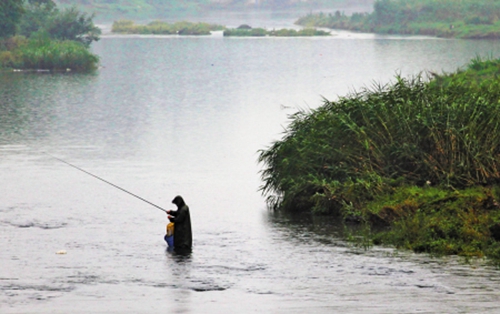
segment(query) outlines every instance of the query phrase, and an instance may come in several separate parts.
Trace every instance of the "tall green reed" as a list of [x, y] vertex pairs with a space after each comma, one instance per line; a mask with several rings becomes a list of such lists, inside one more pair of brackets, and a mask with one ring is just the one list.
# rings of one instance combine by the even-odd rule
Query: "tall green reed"
[[291, 121], [282, 140], [274, 142], [269, 148], [260, 151], [259, 161], [265, 165], [261, 175], [263, 180], [262, 191], [267, 196], [270, 206], [287, 210], [339, 211], [346, 203], [358, 208], [378, 194], [386, 192], [394, 185], [411, 184], [422, 185], [426, 182], [451, 188], [461, 188], [474, 185], [497, 182], [500, 178], [500, 106], [500, 83], [496, 80], [473, 84], [463, 76], [451, 75], [446, 79], [446, 83], [429, 83], [421, 74], [412, 78], [396, 77], [395, 82], [384, 86], [376, 85], [333, 101], [324, 100], [323, 106], [314, 110], [300, 112], [290, 117]]
[[30, 69], [37, 70], [41, 69], [48, 70], [66, 70], [68, 69], [76, 71], [91, 71], [97, 68], [99, 60], [98, 56], [91, 53], [83, 44], [73, 41], [58, 41], [39, 38], [30, 39], [27, 44], [20, 46], [12, 52], [16, 57], [11, 60], [9, 67], [21, 69]]

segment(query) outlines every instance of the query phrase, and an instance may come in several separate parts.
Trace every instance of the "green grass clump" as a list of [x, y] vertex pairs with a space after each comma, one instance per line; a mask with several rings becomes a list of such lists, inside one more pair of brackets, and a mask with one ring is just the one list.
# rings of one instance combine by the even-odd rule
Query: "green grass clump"
[[[451, 74], [437, 75], [431, 82], [420, 75], [410, 78], [396, 77], [394, 82], [353, 93], [336, 101], [324, 100], [323, 106], [309, 111], [301, 111], [292, 116], [283, 138], [260, 152], [259, 161], [266, 166], [261, 173], [264, 184], [261, 188], [271, 208], [284, 211], [298, 211], [339, 214], [347, 220], [392, 226], [402, 238], [409, 241], [406, 247], [424, 251], [479, 255], [479, 248], [492, 248], [489, 228], [499, 222], [500, 212], [497, 206], [490, 206], [486, 215], [482, 206], [488, 202], [479, 199], [499, 200], [484, 188], [477, 202], [465, 202], [476, 187], [493, 189], [500, 181], [500, 61], [476, 58], [464, 69]], [[446, 229], [422, 240], [423, 244], [416, 245], [403, 231], [406, 227], [417, 232], [427, 230], [435, 219], [462, 227], [453, 231]], [[472, 233], [469, 224], [481, 224], [477, 237], [481, 243], [456, 240], [455, 233], [468, 238]], [[442, 212], [431, 205], [441, 203]], [[454, 249], [443, 249], [453, 243]], [[449, 217], [433, 216], [447, 213]]]
[[230, 37], [228, 36], [237, 37], [262, 37], [267, 36], [267, 32], [265, 29], [261, 28], [253, 28], [249, 29], [225, 29], [223, 33], [223, 36]]
[[27, 70], [50, 70], [52, 71], [69, 70], [84, 72], [95, 70], [98, 66], [99, 58], [88, 50], [83, 44], [73, 41], [60, 41], [36, 38], [28, 40], [24, 39], [18, 39], [12, 49], [0, 52], [0, 67]]
[[374, 243], [379, 244], [385, 243], [420, 252], [427, 252], [437, 254], [456, 254], [464, 256], [475, 256], [480, 257], [494, 253], [500, 244], [492, 236], [491, 228], [499, 224], [499, 198], [493, 191], [499, 187], [477, 187], [464, 189], [459, 191], [445, 190], [429, 187], [425, 188], [403, 187], [396, 189], [394, 193], [387, 195], [367, 204], [367, 215], [376, 221], [382, 220], [391, 226], [390, 230], [376, 234], [374, 238]]
[[290, 29], [286, 29], [272, 30], [268, 31], [262, 28], [254, 28], [250, 29], [228, 29], [224, 30], [224, 36], [231, 37], [229, 36], [238, 37], [262, 37], [266, 36], [277, 37], [300, 37], [323, 36], [328, 36], [331, 34], [329, 32], [313, 29], [315, 28], [309, 28], [298, 30]]
[[120, 20], [114, 22], [112, 26], [112, 32], [126, 34], [145, 34], [168, 35], [174, 34], [185, 35], [210, 35], [211, 31], [222, 30], [225, 28], [220, 25], [204, 23], [201, 22], [195, 23], [185, 21], [173, 23], [169, 23], [162, 21], [154, 21], [146, 25], [139, 25], [130, 20]]
[[287, 29], [273, 30], [268, 32], [269, 36], [284, 37], [300, 37], [321, 36], [329, 36], [330, 34], [329, 32], [313, 29], [315, 28], [307, 28], [296, 31], [298, 30], [291, 29]]
[[361, 194], [364, 185], [368, 191], [380, 190], [391, 180], [403, 178], [406, 183], [421, 184], [428, 181], [458, 188], [494, 182], [500, 179], [499, 143], [500, 139], [500, 82], [496, 80], [486, 84], [473, 85], [460, 77], [449, 77], [446, 85], [428, 84], [419, 76], [411, 79], [397, 77], [395, 83], [356, 93], [333, 102], [325, 100], [323, 106], [310, 112], [299, 112], [294, 116], [283, 140], [275, 143], [267, 150], [261, 151], [260, 160], [269, 167], [263, 172], [264, 192], [275, 191], [279, 193], [288, 190], [289, 181], [295, 186], [300, 177], [312, 176], [307, 182], [313, 189], [329, 198], [343, 197], [344, 201], [351, 202], [348, 191], [336, 193], [339, 185], [351, 184], [350, 190], [356, 190], [356, 195]]
[[124, 34], [157, 34], [169, 35], [173, 34], [186, 35], [209, 35], [212, 31], [223, 30], [223, 36], [230, 37], [253, 37], [276, 36], [285, 37], [308, 36], [327, 36], [331, 34], [325, 31], [308, 28], [297, 31], [292, 29], [284, 29], [268, 31], [263, 28], [242, 28], [228, 29], [221, 25], [204, 23], [178, 22], [172, 24], [161, 21], [154, 21], [146, 25], [138, 25], [134, 22], [130, 20], [121, 20], [113, 22], [112, 32]]

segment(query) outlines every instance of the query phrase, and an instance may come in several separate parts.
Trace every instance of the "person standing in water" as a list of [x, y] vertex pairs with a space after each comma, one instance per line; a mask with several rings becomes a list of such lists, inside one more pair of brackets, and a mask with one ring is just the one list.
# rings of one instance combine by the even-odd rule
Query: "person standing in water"
[[177, 206], [177, 210], [168, 210], [167, 212], [169, 221], [174, 223], [174, 249], [191, 249], [192, 245], [192, 234], [190, 217], [189, 208], [185, 203], [181, 196], [177, 196], [173, 199], [172, 203]]

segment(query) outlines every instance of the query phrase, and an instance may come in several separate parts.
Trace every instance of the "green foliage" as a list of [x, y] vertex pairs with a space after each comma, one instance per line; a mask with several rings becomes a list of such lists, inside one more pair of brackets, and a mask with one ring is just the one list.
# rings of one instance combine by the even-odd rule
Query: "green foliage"
[[265, 29], [261, 28], [253, 28], [249, 29], [225, 29], [223, 33], [223, 36], [230, 37], [228, 36], [237, 37], [263, 37], [267, 35], [267, 31]]
[[62, 41], [50, 40], [47, 34], [39, 33], [37, 36], [27, 40], [21, 38], [16, 40], [17, 44], [11, 50], [0, 53], [0, 67], [29, 70], [40, 70], [63, 71], [71, 70], [73, 71], [88, 72], [96, 69], [99, 61], [98, 57], [90, 52], [83, 44], [75, 41]]
[[[474, 187], [456, 191], [431, 188], [401, 187], [391, 194], [378, 199], [367, 206], [367, 211], [381, 219], [391, 218], [392, 227], [388, 232], [380, 233], [374, 237], [375, 244], [386, 243], [420, 252], [427, 252], [437, 254], [456, 254], [466, 256], [482, 256], [494, 251], [498, 246], [496, 241], [491, 238], [490, 227], [495, 223], [494, 218], [500, 211], [497, 198], [493, 195], [491, 187]], [[415, 204], [410, 210], [404, 205], [409, 203]]]
[[296, 24], [303, 25], [368, 32], [429, 35], [443, 37], [476, 38], [500, 38], [500, 2], [491, 0], [464, 0], [460, 1], [450, 0], [377, 0], [374, 4], [374, 11], [369, 14], [356, 13], [349, 17], [338, 11], [334, 15], [321, 13], [317, 14], [309, 14], [297, 20]]
[[[500, 178], [500, 166], [498, 160], [500, 137], [496, 135], [500, 127], [500, 107], [496, 104], [500, 98], [500, 87], [498, 81], [474, 85], [460, 77], [451, 76], [445, 85], [425, 83], [420, 75], [412, 79], [397, 78], [394, 84], [386, 86], [377, 86], [372, 90], [366, 90], [332, 102], [326, 100], [323, 106], [309, 113], [302, 112], [295, 115], [282, 141], [277, 142], [266, 151], [261, 152], [260, 161], [268, 165], [263, 176], [265, 183], [263, 191], [284, 191], [288, 187], [282, 183], [290, 181], [289, 177], [313, 175], [320, 182], [334, 180], [342, 183], [380, 177], [391, 179], [403, 177], [407, 183], [421, 184], [426, 181], [437, 182], [458, 188], [478, 184], [487, 184]], [[354, 202], [343, 195], [342, 199], [347, 202]]]
[[297, 31], [292, 29], [285, 29], [268, 31], [262, 28], [248, 28], [227, 29], [222, 25], [203, 23], [193, 23], [185, 21], [173, 23], [173, 24], [161, 21], [154, 21], [146, 25], [138, 25], [134, 22], [130, 20], [118, 20], [113, 23], [112, 28], [112, 32], [116, 33], [131, 34], [162, 34], [167, 35], [171, 34], [188, 35], [209, 35], [211, 31], [224, 30], [223, 35], [225, 36], [242, 37], [253, 37], [276, 36], [286, 37], [307, 36], [327, 36], [331, 33], [324, 31], [308, 28]]
[[18, 0], [2, 0], [0, 3], [0, 39], [3, 38], [9, 37], [15, 34], [17, 25], [19, 22], [24, 11], [23, 5], [22, 1]]
[[224, 27], [220, 25], [204, 23], [200, 22], [198, 23], [194, 23], [183, 21], [182, 22], [178, 22], [174, 23], [174, 28], [178, 30], [178, 34], [181, 35], [209, 35], [211, 31], [222, 30], [225, 28]]
[[47, 32], [52, 39], [64, 41], [65, 40], [71, 40], [80, 42], [88, 47], [94, 41], [98, 41], [101, 33], [100, 29], [94, 25], [93, 20], [94, 16], [80, 11], [74, 7], [68, 8], [61, 11], [57, 8], [52, 0], [31, 0], [26, 3], [26, 11], [20, 22], [20, 27], [19, 34], [28, 37], [38, 32]]
[[298, 19], [295, 24], [304, 26], [309, 27], [319, 27], [335, 29], [362, 30], [368, 31], [369, 27], [365, 26], [367, 19], [368, 15], [364, 13], [354, 13], [351, 17], [347, 16], [342, 12], [337, 11], [333, 14], [326, 14], [322, 13], [314, 14], [310, 13]]
[[76, 7], [71, 7], [73, 8], [66, 9], [54, 15], [48, 22], [45, 28], [51, 38], [62, 41], [70, 40], [79, 42], [88, 47], [94, 41], [98, 41], [101, 33], [100, 29], [94, 25], [93, 21], [94, 15], [90, 16], [85, 13], [79, 11]]
[[430, 83], [436, 85], [447, 85], [450, 81], [459, 80], [467, 83], [467, 84], [475, 86], [493, 84], [498, 80], [500, 68], [500, 59], [494, 59], [490, 58], [484, 59], [479, 56], [475, 56], [464, 69], [459, 69], [456, 73], [438, 76]]
[[160, 34], [167, 35], [171, 34], [188, 35], [209, 35], [211, 31], [220, 30], [224, 29], [224, 27], [220, 25], [204, 23], [201, 22], [195, 23], [184, 21], [173, 23], [169, 23], [161, 21], [154, 21], [146, 25], [138, 25], [134, 22], [130, 20], [118, 20], [113, 23], [112, 28], [112, 32], [116, 33], [131, 34]]
[[[450, 74], [436, 75], [432, 81], [425, 80], [421, 75], [411, 78], [396, 77], [395, 82], [354, 93], [333, 102], [325, 99], [323, 106], [313, 110], [299, 112], [293, 115], [282, 139], [273, 143], [269, 148], [260, 151], [259, 161], [265, 165], [261, 175], [264, 183], [261, 188], [271, 208], [286, 211], [310, 211], [318, 213], [338, 213], [347, 220], [394, 226], [395, 230], [392, 242], [419, 251], [480, 255], [492, 248], [484, 243], [491, 241], [488, 229], [494, 223], [498, 224], [500, 240], [500, 211], [498, 207], [499, 188], [486, 189], [477, 187], [496, 186], [500, 180], [500, 65], [500, 60], [475, 58], [465, 70]], [[428, 232], [436, 219], [444, 223], [439, 232]], [[449, 242], [458, 234], [460, 238], [459, 243]], [[432, 218], [434, 213], [446, 215]], [[494, 209], [485, 214], [484, 209]]]
[[289, 29], [284, 29], [274, 30], [268, 31], [262, 28], [253, 28], [249, 29], [228, 29], [224, 30], [224, 36], [243, 37], [261, 37], [265, 36], [278, 37], [299, 37], [322, 36], [328, 36], [331, 34], [329, 32], [318, 30], [312, 28], [308, 28], [299, 30]]
[[[39, 0], [13, 1], [7, 0], [0, 3], [0, 32], [4, 30], [9, 37], [0, 40], [0, 67], [30, 70], [64, 70], [89, 71], [95, 69], [99, 61], [98, 57], [89, 52], [88, 48], [91, 42], [99, 39], [100, 29], [94, 25], [92, 20], [93, 16], [88, 16], [75, 8], [71, 8], [59, 11], [53, 0]], [[19, 28], [19, 34], [24, 36], [11, 37], [13, 28]], [[1, 14], [8, 14], [12, 15], [3, 20]], [[14, 26], [5, 24], [3, 29], [2, 22], [14, 23]], [[15, 12], [13, 4], [19, 5]], [[21, 19], [20, 13], [24, 13]]]
[[135, 22], [131, 20], [117, 20], [119, 21], [114, 21], [112, 25], [112, 32], [119, 33], [127, 33], [128, 30], [133, 28], [136, 27]]
[[76, 6], [83, 11], [93, 14], [94, 12], [100, 19], [109, 20], [120, 18], [149, 18], [147, 19], [164, 17], [167, 15], [172, 15], [179, 16], [188, 13], [200, 12], [205, 6], [209, 4], [209, 0], [191, 0], [187, 1], [175, 0], [164, 1], [166, 0], [59, 0], [59, 5], [64, 8]]
[[286, 9], [300, 8], [303, 10], [307, 8], [312, 9], [344, 6], [351, 3], [356, 0], [310, 0], [306, 1], [286, 0], [261, 0], [257, 1], [239, 0], [228, 0], [224, 1], [206, 0], [129, 0], [57, 0], [60, 6], [72, 6], [76, 5], [82, 10], [89, 13], [96, 13], [99, 19], [108, 20], [115, 20], [119, 18], [124, 18], [137, 20], [156, 19], [158, 18], [187, 16], [208, 11], [220, 11], [227, 10], [236, 11], [261, 10]]
[[18, 62], [19, 56], [12, 52], [18, 49], [18, 48], [27, 44], [27, 39], [23, 36], [15, 36], [7, 39], [0, 40], [0, 68], [5, 67], [11, 67]]
[[22, 17], [19, 24], [19, 29], [18, 34], [24, 36], [29, 37], [33, 33], [37, 32], [43, 29], [46, 25], [48, 20], [50, 20], [53, 16], [57, 14], [57, 10], [56, 5], [52, 0], [35, 1], [30, 0], [25, 3], [25, 12]]
[[298, 30], [290, 29], [283, 29], [270, 31], [268, 32], [269, 36], [284, 37], [299, 37], [320, 36], [329, 36], [330, 34], [329, 32], [313, 29], [315, 28], [307, 28], [296, 31]]

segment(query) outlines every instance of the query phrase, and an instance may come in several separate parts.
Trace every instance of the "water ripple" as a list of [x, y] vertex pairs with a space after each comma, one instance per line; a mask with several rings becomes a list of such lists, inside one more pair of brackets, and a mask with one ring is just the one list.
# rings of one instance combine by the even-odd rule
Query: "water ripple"
[[68, 224], [65, 222], [50, 222], [44, 223], [36, 221], [27, 221], [21, 222], [7, 221], [3, 220], [2, 223], [8, 225], [18, 228], [29, 228], [50, 229], [57, 229], [66, 227]]

